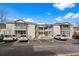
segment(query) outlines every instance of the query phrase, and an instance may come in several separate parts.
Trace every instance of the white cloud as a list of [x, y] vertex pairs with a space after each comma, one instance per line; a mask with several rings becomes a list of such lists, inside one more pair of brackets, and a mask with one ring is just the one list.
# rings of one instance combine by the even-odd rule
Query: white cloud
[[24, 21], [29, 22], [34, 22], [32, 18], [23, 18]]
[[64, 20], [65, 19], [79, 19], [79, 13], [77, 13], [75, 14], [70, 12], [68, 13], [63, 17], [59, 17], [55, 18], [55, 20], [60, 21]]
[[73, 3], [56, 3], [52, 5], [54, 6], [52, 7], [58, 8], [60, 10], [64, 10], [66, 8], [71, 8], [75, 7], [75, 4]]
[[45, 12], [45, 14], [49, 16], [53, 14], [50, 12]]
[[45, 23], [36, 23], [39, 24], [47, 24]]
[[70, 23], [74, 26], [77, 26], [77, 23]]
[[47, 13], [49, 17], [51, 14], [50, 12]]
[[13, 19], [15, 21], [19, 19]]
[[59, 17], [57, 18], [55, 18], [55, 20], [60, 21], [64, 20], [63, 19]]
[[77, 13], [75, 14], [70, 12], [64, 16], [63, 19], [70, 19], [68, 18], [75, 19], [79, 19], [79, 13]]
[[11, 18], [6, 18], [9, 20], [6, 22], [11, 21], [15, 21], [19, 19], [15, 18], [17, 19]]
[[74, 18], [79, 19], [79, 13], [77, 13], [71, 18]]
[[67, 19], [68, 19], [73, 17], [74, 15], [74, 14], [70, 12], [62, 18]]

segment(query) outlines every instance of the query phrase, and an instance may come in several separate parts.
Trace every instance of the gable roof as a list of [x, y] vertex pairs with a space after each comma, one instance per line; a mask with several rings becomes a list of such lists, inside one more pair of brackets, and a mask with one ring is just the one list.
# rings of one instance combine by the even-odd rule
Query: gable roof
[[20, 20], [12, 21], [7, 22], [7, 24], [11, 24], [20, 23], [32, 24], [35, 24], [31, 22], [27, 22], [23, 20], [19, 19]]
[[56, 23], [53, 25], [72, 25], [72, 24], [68, 22], [63, 22], [65, 23]]

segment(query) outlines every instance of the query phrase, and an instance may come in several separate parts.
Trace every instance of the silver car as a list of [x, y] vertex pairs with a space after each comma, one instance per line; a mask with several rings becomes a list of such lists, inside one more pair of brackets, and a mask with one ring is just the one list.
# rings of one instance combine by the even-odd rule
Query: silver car
[[29, 40], [28, 39], [26, 35], [21, 35], [21, 37], [19, 39], [20, 42], [24, 42]]
[[11, 41], [15, 41], [14, 40], [11, 35], [4, 35], [4, 37], [3, 41], [7, 42]]
[[65, 41], [69, 38], [65, 35], [61, 35], [59, 34], [55, 36], [54, 39]]

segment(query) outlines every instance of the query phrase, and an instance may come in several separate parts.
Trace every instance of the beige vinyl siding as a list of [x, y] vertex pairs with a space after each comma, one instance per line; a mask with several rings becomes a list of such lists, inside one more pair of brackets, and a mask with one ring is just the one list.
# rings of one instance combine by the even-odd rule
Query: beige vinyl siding
[[35, 25], [31, 24], [29, 24], [28, 27], [28, 37], [32, 39], [36, 38], [35, 37]]
[[15, 24], [6, 24], [5, 36], [6, 35], [8, 34], [9, 35], [15, 35], [15, 30], [14, 32], [15, 28]]
[[58, 34], [62, 34], [60, 32], [60, 25], [55, 25], [54, 24], [53, 29], [54, 36]]

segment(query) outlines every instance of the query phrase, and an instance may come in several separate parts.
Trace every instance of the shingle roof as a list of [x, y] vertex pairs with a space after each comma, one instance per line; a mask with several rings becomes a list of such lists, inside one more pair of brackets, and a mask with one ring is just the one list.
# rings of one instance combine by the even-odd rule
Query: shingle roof
[[27, 22], [23, 20], [18, 20], [14, 21], [10, 21], [6, 23], [9, 24], [20, 23], [32, 24], [35, 24], [31, 22]]
[[72, 25], [72, 24], [68, 22], [63, 22], [65, 23], [56, 23], [53, 25]]
[[43, 25], [41, 26], [50, 25], [73, 25], [71, 23], [67, 22], [61, 23], [49, 24], [36, 24], [31, 22], [27, 22], [23, 20], [19, 19], [20, 20], [12, 21], [6, 22], [9, 24], [20, 23], [32, 24], [37, 25]]

